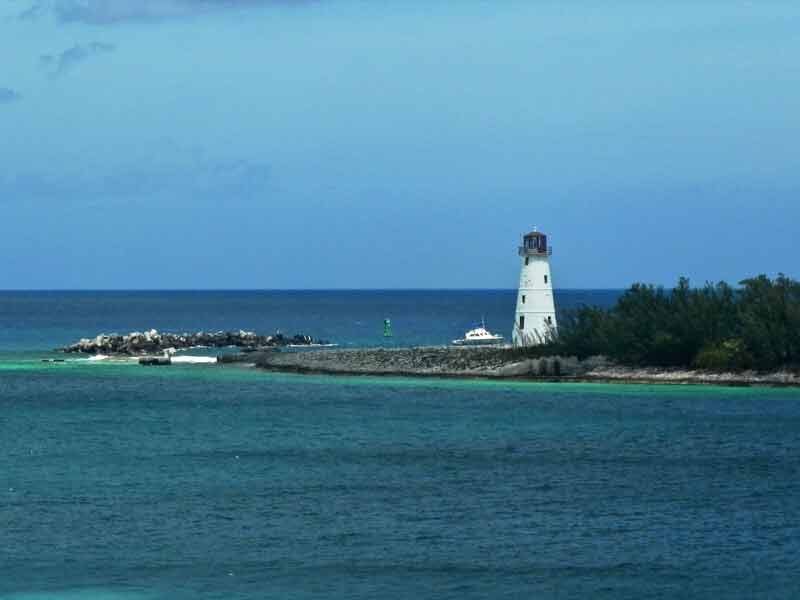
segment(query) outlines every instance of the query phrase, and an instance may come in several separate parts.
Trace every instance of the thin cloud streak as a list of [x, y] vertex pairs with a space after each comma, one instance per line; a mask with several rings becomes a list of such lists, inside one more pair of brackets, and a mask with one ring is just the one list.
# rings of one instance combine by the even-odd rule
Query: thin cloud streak
[[305, 3], [311, 0], [36, 0], [30, 7], [20, 14], [20, 18], [28, 19], [38, 17], [47, 12], [53, 13], [60, 22], [77, 22], [95, 25], [108, 25], [132, 21], [152, 21], [172, 18], [187, 17], [221, 10], [253, 8], [273, 4], [296, 4]]
[[272, 184], [272, 167], [267, 163], [241, 158], [193, 158], [184, 156], [170, 160], [137, 161], [126, 166], [106, 167], [91, 164], [67, 168], [59, 172], [33, 167], [23, 171], [0, 172], [0, 198], [9, 199], [17, 197], [89, 198], [92, 205], [100, 205], [114, 198], [138, 198], [144, 203], [150, 198], [162, 198], [166, 195], [175, 198], [175, 202], [208, 200], [213, 201], [260, 197], [267, 193]]
[[83, 45], [76, 45], [56, 55], [47, 54], [40, 57], [40, 63], [49, 71], [52, 76], [59, 76], [65, 74], [79, 64], [96, 55], [101, 54], [109, 53], [115, 50], [115, 46], [111, 44], [99, 42], [93, 42]]

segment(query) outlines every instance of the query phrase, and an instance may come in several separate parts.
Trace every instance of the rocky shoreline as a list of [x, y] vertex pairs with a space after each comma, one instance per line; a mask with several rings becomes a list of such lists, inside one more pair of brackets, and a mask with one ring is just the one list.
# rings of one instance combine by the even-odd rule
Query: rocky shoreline
[[125, 335], [115, 334], [100, 334], [93, 338], [86, 338], [60, 349], [63, 353], [77, 353], [97, 355], [117, 355], [136, 356], [158, 354], [166, 352], [202, 347], [209, 348], [238, 347], [245, 351], [292, 346], [307, 346], [322, 345], [327, 342], [318, 341], [307, 335], [286, 336], [280, 333], [273, 335], [259, 335], [253, 332], [239, 330], [238, 332], [227, 331], [187, 333], [161, 333], [154, 329], [144, 332], [133, 332]]
[[602, 357], [594, 357], [581, 361], [574, 357], [555, 356], [538, 358], [526, 358], [518, 351], [506, 348], [467, 348], [434, 347], [428, 348], [380, 349], [329, 349], [310, 352], [259, 352], [249, 357], [231, 357], [229, 362], [249, 362], [259, 368], [272, 371], [314, 374], [347, 375], [382, 375], [424, 377], [505, 379], [517, 379], [551, 381], [681, 384], [800, 386], [800, 374], [788, 371], [761, 373], [750, 371], [734, 373], [720, 373], [694, 370], [659, 368], [636, 368], [619, 366]]

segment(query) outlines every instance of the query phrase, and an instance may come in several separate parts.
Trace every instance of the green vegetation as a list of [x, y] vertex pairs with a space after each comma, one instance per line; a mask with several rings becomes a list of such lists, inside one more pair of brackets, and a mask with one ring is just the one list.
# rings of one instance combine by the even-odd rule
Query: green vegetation
[[636, 366], [689, 367], [719, 371], [727, 370], [796, 368], [800, 366], [800, 283], [782, 275], [773, 280], [762, 275], [742, 282], [740, 288], [734, 288], [725, 283], [710, 284], [696, 290], [690, 287], [688, 279], [682, 278], [674, 289], [669, 291], [649, 285], [637, 284], [626, 291], [612, 309], [584, 306], [561, 319], [558, 339], [548, 345], [548, 352], [582, 357], [604, 355], [622, 364]]

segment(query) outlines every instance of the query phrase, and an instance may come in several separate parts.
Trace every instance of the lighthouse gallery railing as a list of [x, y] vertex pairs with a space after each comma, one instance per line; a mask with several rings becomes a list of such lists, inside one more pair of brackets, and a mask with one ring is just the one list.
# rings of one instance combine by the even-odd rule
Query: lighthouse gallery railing
[[534, 248], [526, 248], [523, 246], [518, 246], [518, 254], [521, 256], [552, 256], [552, 247], [549, 247], [545, 250], [541, 250]]

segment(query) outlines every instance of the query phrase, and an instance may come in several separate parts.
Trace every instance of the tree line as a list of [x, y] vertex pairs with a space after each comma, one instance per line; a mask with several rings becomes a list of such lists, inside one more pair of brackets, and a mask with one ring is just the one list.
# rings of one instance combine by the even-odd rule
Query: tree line
[[682, 277], [672, 290], [636, 283], [622, 295], [614, 307], [606, 309], [586, 305], [562, 316], [557, 336], [547, 346], [547, 351], [584, 358], [595, 355], [604, 355], [622, 364], [636, 366], [687, 367], [719, 371], [752, 369], [763, 370], [800, 367], [800, 283], [783, 275], [773, 279], [763, 275], [740, 282], [740, 287], [735, 288], [723, 282], [693, 289], [688, 279]]

